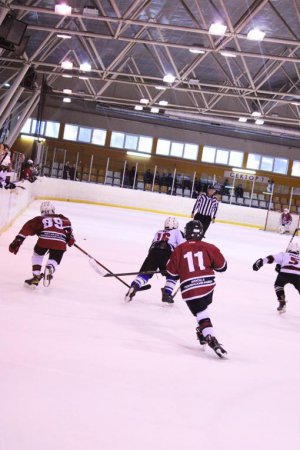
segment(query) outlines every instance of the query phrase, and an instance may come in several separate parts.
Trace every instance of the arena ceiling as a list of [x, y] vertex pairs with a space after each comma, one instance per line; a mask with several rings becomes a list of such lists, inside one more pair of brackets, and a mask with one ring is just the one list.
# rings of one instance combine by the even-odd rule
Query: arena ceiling
[[[123, 115], [147, 118], [182, 120], [203, 123], [219, 123], [236, 129], [258, 131], [262, 130], [283, 136], [300, 136], [300, 0], [64, 0], [70, 8], [66, 15], [60, 15], [55, 7], [62, 0], [13, 0], [2, 2], [2, 19], [9, 10], [15, 14], [17, 19], [27, 23], [25, 52], [2, 50], [0, 57], [0, 82], [2, 101], [24, 65], [33, 67], [38, 75], [34, 90], [41, 89], [43, 77], [47, 84], [49, 96], [61, 105], [64, 97], [70, 97], [74, 109], [85, 101], [97, 109], [105, 108], [113, 113], [122, 111]], [[222, 35], [213, 34], [210, 26], [217, 23], [225, 26]], [[266, 33], [253, 39], [249, 34], [254, 28]], [[68, 69], [62, 68], [62, 62], [72, 62], [72, 67]], [[162, 80], [166, 74], [172, 75], [174, 80], [167, 82]], [[32, 97], [32, 91], [25, 89], [21, 96]]]

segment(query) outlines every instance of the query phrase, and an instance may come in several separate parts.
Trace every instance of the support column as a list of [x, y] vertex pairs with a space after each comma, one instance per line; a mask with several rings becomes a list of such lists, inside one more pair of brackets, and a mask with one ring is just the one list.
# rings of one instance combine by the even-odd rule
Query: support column
[[0, 118], [2, 118], [2, 116], [7, 106], [11, 100], [12, 98], [16, 93], [22, 81], [30, 66], [29, 64], [25, 64], [15, 79], [12, 85], [6, 94], [0, 106]]
[[8, 106], [7, 107], [0, 118], [0, 130], [9, 116], [10, 114], [17, 102], [24, 90], [24, 88], [23, 87], [19, 87], [15, 95]]

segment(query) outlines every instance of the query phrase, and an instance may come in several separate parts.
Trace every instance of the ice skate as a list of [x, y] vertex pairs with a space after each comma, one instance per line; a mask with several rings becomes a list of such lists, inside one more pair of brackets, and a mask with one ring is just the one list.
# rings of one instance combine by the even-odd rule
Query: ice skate
[[277, 311], [281, 314], [286, 312], [286, 302], [283, 298], [283, 300], [279, 300], [279, 306], [277, 307]]
[[174, 301], [173, 297], [170, 293], [166, 292], [164, 288], [161, 289], [162, 293], [162, 302], [168, 303], [170, 304], [174, 303]]
[[137, 284], [135, 283], [133, 283], [131, 287], [129, 289], [126, 295], [125, 296], [124, 300], [126, 303], [130, 302], [135, 295], [139, 288]]
[[223, 358], [227, 353], [226, 351], [222, 346], [217, 340], [214, 336], [208, 335], [205, 338], [206, 343], [211, 347], [220, 358]]
[[207, 343], [204, 337], [200, 328], [201, 327], [197, 327], [196, 330], [197, 339], [199, 340], [201, 346], [205, 345]]
[[51, 265], [47, 265], [44, 272], [44, 277], [43, 281], [44, 287], [48, 287], [50, 284], [53, 277], [53, 272], [54, 274], [53, 267]]
[[38, 286], [39, 284], [39, 283], [43, 277], [43, 274], [39, 274], [41, 275], [34, 275], [32, 278], [25, 280], [25, 283], [30, 286]]

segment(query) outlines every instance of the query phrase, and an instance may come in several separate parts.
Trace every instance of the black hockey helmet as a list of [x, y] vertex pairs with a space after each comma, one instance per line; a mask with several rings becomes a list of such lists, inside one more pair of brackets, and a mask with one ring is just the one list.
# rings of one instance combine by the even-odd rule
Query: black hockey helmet
[[188, 240], [201, 240], [204, 236], [204, 232], [202, 223], [198, 220], [192, 220], [186, 224], [184, 231], [185, 238]]
[[216, 193], [218, 190], [218, 186], [216, 185], [210, 184], [207, 186], [207, 190], [214, 190]]

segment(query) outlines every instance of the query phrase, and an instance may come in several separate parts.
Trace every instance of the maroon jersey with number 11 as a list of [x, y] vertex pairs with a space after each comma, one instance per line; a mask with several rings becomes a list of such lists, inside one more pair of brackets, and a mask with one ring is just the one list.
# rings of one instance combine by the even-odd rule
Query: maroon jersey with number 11
[[188, 240], [177, 247], [172, 254], [167, 264], [167, 270], [170, 275], [175, 277], [179, 277], [182, 297], [185, 300], [191, 300], [205, 296], [214, 290], [215, 282], [214, 271], [225, 271], [227, 267], [226, 260], [218, 248], [212, 244], [199, 241]]
[[66, 250], [66, 244], [69, 238], [72, 234], [71, 222], [68, 218], [60, 214], [46, 214], [48, 215], [38, 216], [30, 220], [24, 224], [18, 235], [25, 238], [30, 235], [37, 235], [38, 237], [37, 245], [40, 247], [56, 250]]

